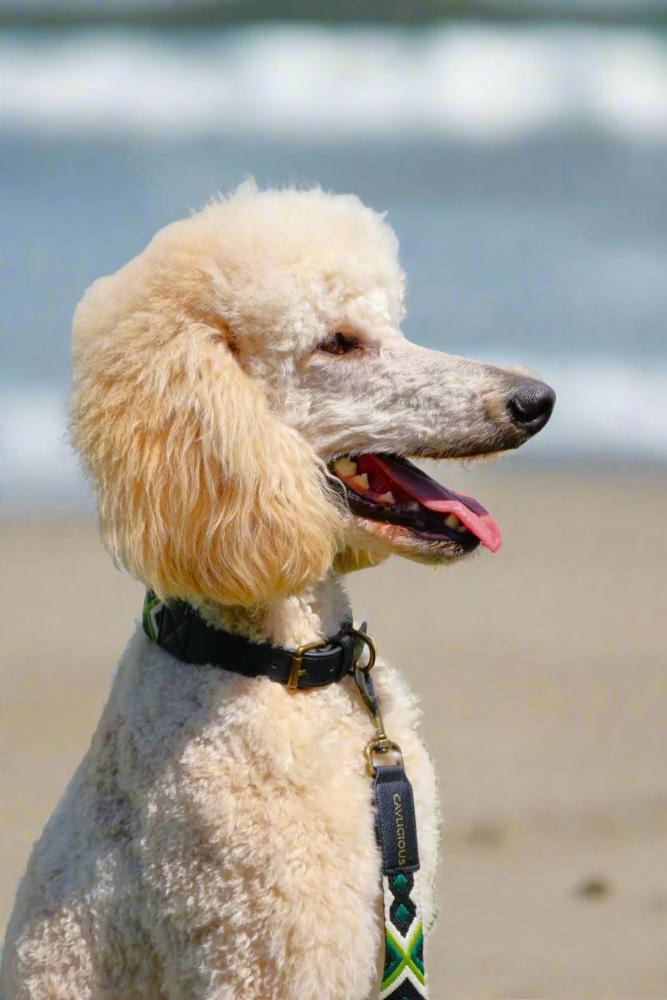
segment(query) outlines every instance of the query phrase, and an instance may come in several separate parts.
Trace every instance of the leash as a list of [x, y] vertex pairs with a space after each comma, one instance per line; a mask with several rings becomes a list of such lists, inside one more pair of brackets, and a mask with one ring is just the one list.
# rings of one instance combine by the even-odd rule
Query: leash
[[[369, 660], [362, 666], [358, 660], [354, 668], [355, 683], [375, 729], [375, 734], [365, 746], [365, 754], [369, 776], [372, 780], [376, 812], [376, 829], [382, 857], [382, 875], [385, 941], [385, 956], [379, 1000], [427, 1000], [424, 959], [424, 932], [418, 888], [419, 861], [416, 820], [412, 788], [404, 769], [401, 748], [387, 736], [371, 675], [376, 656], [375, 642], [360, 630], [369, 651]], [[378, 762], [386, 754], [395, 755], [396, 761], [392, 764]]]
[[[376, 817], [376, 832], [382, 859], [382, 877], [385, 943], [384, 963], [379, 1000], [427, 1000], [423, 951], [424, 935], [418, 884], [419, 862], [416, 821], [412, 788], [404, 769], [401, 749], [386, 733], [371, 674], [376, 658], [376, 647], [364, 624], [357, 630], [347, 623], [334, 635], [322, 641], [305, 644], [293, 650], [252, 641], [209, 625], [192, 606], [183, 601], [163, 602], [150, 590], [144, 601], [142, 626], [149, 639], [183, 662], [218, 667], [250, 677], [263, 676], [284, 685], [291, 694], [332, 684], [351, 674], [374, 727], [374, 734], [363, 749], [368, 773], [372, 783]], [[365, 664], [361, 662], [365, 647], [368, 655]]]

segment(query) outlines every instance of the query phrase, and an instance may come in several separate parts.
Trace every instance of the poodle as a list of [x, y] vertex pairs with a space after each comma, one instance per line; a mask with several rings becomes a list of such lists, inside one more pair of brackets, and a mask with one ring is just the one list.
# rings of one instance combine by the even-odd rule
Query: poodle
[[[114, 561], [148, 587], [147, 613], [121, 658], [93, 741], [32, 853], [8, 928], [1, 981], [5, 1000], [355, 1000], [373, 996], [426, 996], [418, 953], [402, 956], [403, 978], [388, 987], [382, 901], [387, 869], [370, 774], [400, 768], [400, 751], [413, 788], [420, 861], [408, 866], [404, 855], [411, 802], [395, 809], [403, 887], [418, 880], [420, 921], [432, 925], [439, 828], [435, 774], [417, 731], [418, 707], [399, 671], [380, 662], [370, 674], [371, 641], [353, 622], [341, 577], [397, 554], [428, 564], [452, 564], [482, 545], [495, 551], [501, 540], [495, 521], [477, 501], [444, 488], [408, 460], [474, 457], [516, 448], [547, 423], [555, 399], [552, 389], [526, 374], [415, 346], [400, 333], [405, 287], [395, 235], [384, 219], [354, 197], [294, 189], [259, 191], [251, 181], [192, 216], [163, 228], [135, 260], [92, 285], [75, 311], [71, 437], [97, 493], [102, 538]], [[206, 641], [197, 656], [169, 643], [165, 623], [173, 612], [171, 640], [187, 618]], [[207, 660], [209, 641], [226, 644], [222, 663]], [[333, 675], [315, 677], [318, 653]]]

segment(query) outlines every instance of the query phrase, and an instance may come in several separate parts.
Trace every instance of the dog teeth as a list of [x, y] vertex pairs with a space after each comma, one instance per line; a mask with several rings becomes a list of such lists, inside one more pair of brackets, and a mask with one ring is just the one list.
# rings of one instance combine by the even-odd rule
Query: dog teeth
[[363, 473], [359, 475], [354, 475], [351, 479], [351, 483], [358, 489], [364, 491], [369, 491], [369, 482], [367, 473]]
[[387, 491], [378, 497], [379, 500], [387, 504], [395, 504], [395, 497], [391, 491]]
[[334, 468], [337, 474], [344, 477], [350, 477], [355, 475], [357, 471], [357, 463], [346, 457], [341, 457], [334, 464]]
[[460, 520], [456, 514], [450, 513], [445, 519], [445, 525], [461, 534], [467, 533], [468, 529]]
[[412, 512], [416, 512], [420, 510], [420, 506], [418, 502], [412, 501], [406, 504], [406, 509]]
[[461, 522], [457, 515], [450, 513], [445, 519], [445, 525], [461, 534], [466, 533], [468, 530], [466, 526]]

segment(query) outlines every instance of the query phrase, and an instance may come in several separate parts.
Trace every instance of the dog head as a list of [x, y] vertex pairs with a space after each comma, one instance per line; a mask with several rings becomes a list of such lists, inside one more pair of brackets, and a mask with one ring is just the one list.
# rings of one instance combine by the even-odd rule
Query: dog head
[[329, 196], [318, 189], [259, 192], [247, 183], [232, 196], [162, 230], [139, 256], [114, 275], [96, 281], [79, 304], [74, 321], [74, 388], [71, 411], [72, 437], [97, 490], [103, 538], [116, 560], [162, 596], [248, 605], [294, 591], [325, 574], [335, 564], [344, 569], [375, 563], [393, 552], [435, 563], [458, 559], [482, 543], [497, 548], [494, 523], [477, 502], [439, 486], [405, 460], [410, 456], [440, 458], [480, 455], [517, 447], [545, 424], [553, 405], [553, 390], [521, 374], [414, 346], [400, 333], [404, 288], [396, 237], [383, 219], [351, 196]]

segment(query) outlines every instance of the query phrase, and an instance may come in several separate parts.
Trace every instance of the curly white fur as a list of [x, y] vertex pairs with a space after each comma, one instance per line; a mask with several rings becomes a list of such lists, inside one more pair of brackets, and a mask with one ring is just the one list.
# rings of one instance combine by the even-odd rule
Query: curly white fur
[[[373, 564], [393, 552], [443, 561], [404, 530], [352, 517], [327, 485], [325, 461], [351, 450], [439, 456], [491, 451], [521, 442], [505, 414], [512, 373], [413, 346], [399, 332], [404, 293], [395, 237], [384, 221], [353, 197], [333, 197], [318, 190], [259, 192], [250, 184], [195, 216], [163, 229], [140, 256], [87, 291], [75, 319], [72, 436], [98, 493], [102, 535], [114, 558], [162, 596], [190, 599], [213, 621], [258, 640], [293, 646], [332, 634], [350, 612], [336, 571]], [[129, 641], [92, 745], [33, 852], [8, 931], [2, 976], [5, 1000], [355, 1000], [374, 993], [380, 942], [380, 881], [369, 785], [361, 751], [370, 734], [368, 720], [349, 682], [293, 697], [273, 682], [178, 663], [139, 632]], [[432, 920], [438, 828], [434, 771], [416, 732], [418, 711], [398, 672], [379, 664], [376, 675], [388, 732], [402, 745], [417, 802], [427, 922]], [[317, 349], [334, 330], [354, 338], [357, 348], [341, 358]]]

